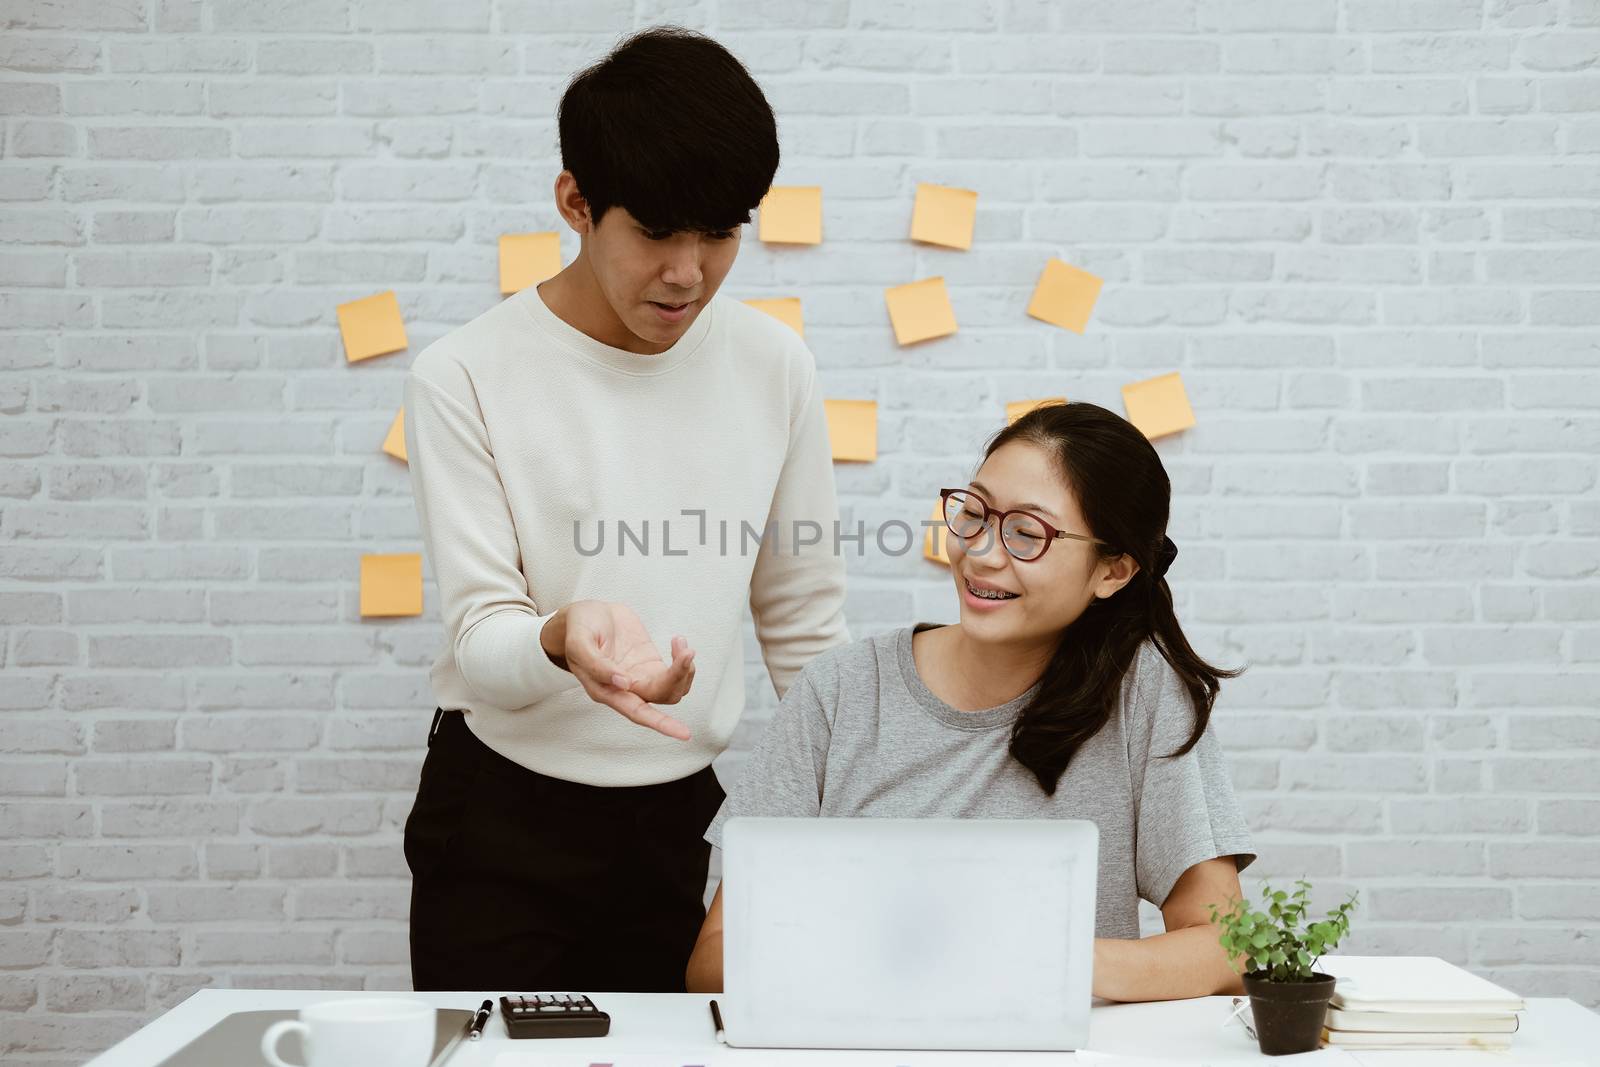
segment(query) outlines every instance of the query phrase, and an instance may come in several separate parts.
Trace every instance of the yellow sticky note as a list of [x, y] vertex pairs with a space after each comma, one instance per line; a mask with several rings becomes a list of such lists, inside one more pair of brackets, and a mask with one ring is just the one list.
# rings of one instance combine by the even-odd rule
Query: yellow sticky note
[[396, 415], [389, 428], [382, 446], [382, 451], [403, 461], [408, 461], [404, 432], [404, 411], [403, 406]]
[[1122, 392], [1128, 420], [1148, 438], [1153, 439], [1195, 426], [1196, 420], [1179, 372], [1172, 373], [1124, 386]]
[[1068, 401], [1064, 397], [1049, 397], [1040, 399], [1011, 402], [1006, 404], [1007, 425], [1012, 424], [1036, 408], [1046, 406], [1064, 404]]
[[503, 295], [517, 292], [553, 276], [562, 269], [558, 232], [532, 232], [502, 235], [499, 240], [499, 259], [500, 291]]
[[414, 616], [422, 614], [422, 566], [420, 553], [383, 555], [369, 554], [360, 557], [360, 616], [365, 617], [398, 616]]
[[877, 459], [877, 403], [869, 400], [842, 400], [826, 399], [825, 406], [833, 458], [837, 461], [871, 462]]
[[911, 240], [965, 250], [971, 247], [974, 227], [978, 194], [973, 190], [923, 183], [919, 183], [916, 192], [911, 230]]
[[338, 305], [337, 314], [342, 338], [348, 362], [354, 362], [405, 349], [408, 343], [396, 294], [391, 290], [368, 297]]
[[1039, 279], [1027, 310], [1030, 316], [1081, 334], [1085, 327], [1102, 288], [1103, 280], [1097, 276], [1073, 267], [1053, 257], [1047, 263]]
[[803, 320], [800, 297], [787, 297], [785, 298], [759, 299], [744, 300], [746, 304], [770, 315], [789, 325], [798, 334], [804, 337]]
[[758, 230], [759, 240], [771, 243], [820, 244], [822, 239], [822, 191], [820, 186], [797, 186], [781, 187], [773, 186], [760, 205]]
[[936, 500], [930, 519], [935, 524], [928, 527], [925, 538], [924, 555], [926, 559], [949, 566], [950, 562], [947, 552], [947, 539], [949, 531], [944, 521], [943, 500]]
[[958, 328], [943, 277], [935, 277], [888, 289], [885, 296], [897, 343], [906, 345], [955, 333]]

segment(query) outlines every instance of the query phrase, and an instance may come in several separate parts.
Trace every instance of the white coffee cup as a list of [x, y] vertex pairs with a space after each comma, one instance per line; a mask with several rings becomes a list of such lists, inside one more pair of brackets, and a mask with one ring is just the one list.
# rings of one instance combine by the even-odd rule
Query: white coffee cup
[[352, 1067], [369, 1064], [387, 1067], [427, 1067], [432, 1057], [436, 1031], [436, 1010], [421, 1000], [367, 997], [324, 1001], [301, 1009], [298, 1020], [282, 1020], [269, 1027], [262, 1037], [261, 1050], [271, 1067], [302, 1067], [285, 1061], [278, 1055], [277, 1046], [283, 1034], [293, 1031], [300, 1033], [307, 1067]]

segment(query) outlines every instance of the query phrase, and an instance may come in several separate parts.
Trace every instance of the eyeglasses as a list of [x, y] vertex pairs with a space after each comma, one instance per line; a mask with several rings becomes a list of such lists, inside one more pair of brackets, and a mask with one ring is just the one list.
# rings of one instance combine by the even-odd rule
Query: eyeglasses
[[1013, 509], [999, 512], [973, 490], [941, 489], [944, 522], [951, 533], [963, 540], [968, 540], [988, 530], [990, 517], [998, 517], [1001, 544], [1014, 559], [1025, 562], [1039, 559], [1057, 539], [1068, 539], [1103, 546], [1105, 542], [1086, 536], [1062, 531], [1030, 512]]
[[1251, 1008], [1249, 999], [1235, 996], [1231, 1001], [1232, 1012], [1222, 1024], [1221, 1029], [1225, 1029], [1236, 1020], [1240, 1021], [1251, 1039], [1258, 1039], [1257, 1032], [1253, 1025], [1253, 1012], [1250, 1018], [1241, 1018], [1242, 1014]]

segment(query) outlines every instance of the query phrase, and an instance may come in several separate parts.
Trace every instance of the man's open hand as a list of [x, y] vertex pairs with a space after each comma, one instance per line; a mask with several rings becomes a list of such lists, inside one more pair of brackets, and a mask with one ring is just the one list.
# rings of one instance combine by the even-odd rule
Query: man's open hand
[[672, 662], [666, 663], [634, 611], [624, 604], [591, 600], [576, 602], [560, 610], [546, 625], [540, 639], [546, 653], [573, 673], [592, 700], [610, 707], [634, 722], [681, 741], [690, 739], [688, 727], [653, 705], [677, 703], [690, 690], [694, 677], [694, 654], [683, 637], [672, 638]]

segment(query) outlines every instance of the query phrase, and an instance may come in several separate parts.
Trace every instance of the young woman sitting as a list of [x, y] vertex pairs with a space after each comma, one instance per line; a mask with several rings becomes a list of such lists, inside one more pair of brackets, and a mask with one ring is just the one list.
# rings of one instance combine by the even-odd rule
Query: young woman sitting
[[[1037, 409], [996, 435], [971, 483], [942, 491], [950, 567], [960, 605], [960, 622], [942, 627], [923, 624], [838, 647], [815, 658], [799, 676], [705, 837], [720, 848], [724, 822], [738, 816], [1049, 818], [1091, 819], [1100, 830], [1093, 993], [1115, 1001], [1165, 1000], [1241, 991], [1207, 909], [1241, 895], [1238, 873], [1256, 858], [1209, 717], [1221, 680], [1239, 673], [1212, 667], [1196, 654], [1181, 631], [1164, 574], [1177, 550], [1166, 536], [1171, 484], [1155, 450], [1126, 420], [1096, 405], [1074, 403]], [[721, 991], [723, 895], [719, 887], [686, 971], [689, 991]], [[1140, 939], [1139, 899], [1160, 907], [1166, 933]]]

